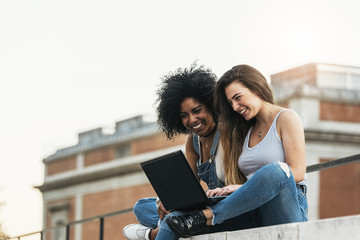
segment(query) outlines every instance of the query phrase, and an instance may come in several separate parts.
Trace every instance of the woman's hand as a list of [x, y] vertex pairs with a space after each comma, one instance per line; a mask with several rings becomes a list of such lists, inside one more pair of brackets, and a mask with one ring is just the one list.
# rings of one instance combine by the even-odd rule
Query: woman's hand
[[170, 213], [170, 212], [167, 211], [164, 207], [160, 200], [158, 199], [156, 202], [157, 209], [160, 219], [163, 220], [163, 219], [166, 215]]
[[206, 194], [207, 194], [208, 197], [214, 196], [218, 196], [229, 195], [235, 191], [242, 186], [240, 185], [228, 185], [228, 186], [221, 188], [217, 188], [210, 190], [208, 190]]

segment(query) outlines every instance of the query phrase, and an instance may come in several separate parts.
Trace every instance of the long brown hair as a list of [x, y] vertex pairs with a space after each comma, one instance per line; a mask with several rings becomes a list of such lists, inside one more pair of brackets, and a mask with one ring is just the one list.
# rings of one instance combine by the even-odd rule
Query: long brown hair
[[241, 153], [246, 135], [251, 126], [255, 124], [256, 118], [247, 121], [239, 114], [233, 110], [226, 97], [225, 92], [225, 88], [235, 81], [242, 83], [247, 88], [263, 100], [270, 103], [274, 103], [274, 99], [272, 91], [265, 77], [256, 69], [247, 65], [236, 65], [226, 72], [223, 75], [216, 84], [214, 95], [214, 109], [218, 116], [221, 132], [221, 141], [224, 151], [223, 161], [225, 173], [225, 185], [234, 184], [242, 184], [246, 182], [246, 178], [239, 169], [238, 164], [238, 160]]

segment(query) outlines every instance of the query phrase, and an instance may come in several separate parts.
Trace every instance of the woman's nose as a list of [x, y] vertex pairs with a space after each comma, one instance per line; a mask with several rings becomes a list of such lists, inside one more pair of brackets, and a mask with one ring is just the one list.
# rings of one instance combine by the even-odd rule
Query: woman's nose
[[190, 114], [189, 119], [190, 124], [191, 123], [195, 121], [196, 121], [196, 116], [192, 114]]
[[233, 102], [232, 105], [233, 110], [236, 111], [237, 111], [237, 110], [239, 106], [240, 105], [235, 102]]

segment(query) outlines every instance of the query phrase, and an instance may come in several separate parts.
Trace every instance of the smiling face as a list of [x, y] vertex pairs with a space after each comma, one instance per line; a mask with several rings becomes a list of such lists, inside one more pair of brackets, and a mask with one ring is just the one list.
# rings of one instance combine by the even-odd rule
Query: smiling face
[[253, 118], [259, 113], [263, 100], [258, 96], [251, 91], [241, 83], [237, 81], [234, 81], [226, 87], [225, 88], [225, 94], [227, 99], [229, 103], [232, 107], [234, 111], [235, 111], [245, 118], [247, 120], [249, 120]]
[[207, 109], [206, 105], [202, 104], [193, 98], [186, 98], [181, 102], [180, 107], [180, 118], [184, 126], [190, 131], [200, 136], [205, 136], [211, 133], [215, 125], [212, 113]]

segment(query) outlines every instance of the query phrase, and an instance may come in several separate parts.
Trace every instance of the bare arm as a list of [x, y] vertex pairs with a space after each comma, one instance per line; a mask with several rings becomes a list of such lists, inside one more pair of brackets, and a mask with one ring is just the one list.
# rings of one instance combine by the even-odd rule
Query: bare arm
[[167, 211], [161, 202], [159, 198], [156, 202], [156, 203], [158, 214], [161, 220], [163, 220], [163, 219], [166, 215], [170, 213], [170, 212]]
[[291, 111], [284, 111], [279, 117], [277, 123], [277, 127], [279, 135], [282, 140], [285, 155], [285, 159], [291, 170], [295, 180], [295, 182], [299, 182], [303, 180], [306, 172], [306, 163], [305, 142], [304, 131], [301, 119], [295, 112]]
[[197, 176], [197, 168], [196, 163], [199, 158], [199, 156], [195, 151], [194, 147], [193, 146], [193, 134], [189, 134], [186, 138], [185, 143], [185, 152], [186, 158], [188, 162], [196, 176]]

